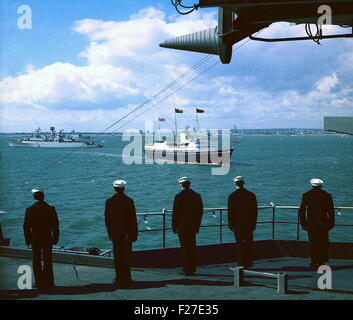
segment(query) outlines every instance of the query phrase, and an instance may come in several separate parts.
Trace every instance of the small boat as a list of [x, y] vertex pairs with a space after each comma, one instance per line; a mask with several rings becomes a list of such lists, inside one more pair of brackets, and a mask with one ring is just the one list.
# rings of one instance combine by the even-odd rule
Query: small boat
[[80, 134], [76, 134], [73, 130], [70, 134], [66, 134], [62, 129], [57, 133], [54, 127], [50, 127], [50, 134], [46, 134], [42, 132], [40, 128], [35, 130], [34, 134], [25, 137], [21, 139], [8, 141], [10, 147], [21, 147], [44, 148], [68, 148], [77, 147], [102, 148], [104, 144], [97, 144], [88, 137], [85, 137]]

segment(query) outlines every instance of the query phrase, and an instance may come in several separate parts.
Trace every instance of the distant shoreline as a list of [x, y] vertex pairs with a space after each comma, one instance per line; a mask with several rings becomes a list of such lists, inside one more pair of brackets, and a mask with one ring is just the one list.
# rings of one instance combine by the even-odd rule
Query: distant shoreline
[[[308, 129], [298, 128], [272, 128], [270, 129], [237, 129], [239, 130], [230, 129], [231, 135], [254, 135], [258, 134], [263, 135], [341, 135], [340, 133], [330, 132], [323, 129], [312, 128]], [[118, 136], [123, 134], [123, 132], [112, 133], [106, 132], [102, 133], [96, 132], [76, 132], [77, 134], [88, 135], [95, 135], [95, 136], [99, 135]], [[4, 133], [0, 132], [0, 136], [13, 135], [29, 135], [34, 133], [32, 132], [8, 132]], [[141, 130], [140, 129], [141, 134], [146, 133]], [[221, 131], [226, 129], [218, 129]]]

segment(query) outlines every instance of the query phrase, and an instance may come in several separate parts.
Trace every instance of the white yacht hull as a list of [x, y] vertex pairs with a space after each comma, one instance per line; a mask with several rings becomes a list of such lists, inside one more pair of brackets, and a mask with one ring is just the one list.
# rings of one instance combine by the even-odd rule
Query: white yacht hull
[[144, 149], [146, 157], [150, 159], [171, 162], [187, 164], [224, 165], [229, 165], [232, 154], [234, 149], [220, 150], [198, 151], [167, 150], [165, 149], [157, 149], [146, 147]]

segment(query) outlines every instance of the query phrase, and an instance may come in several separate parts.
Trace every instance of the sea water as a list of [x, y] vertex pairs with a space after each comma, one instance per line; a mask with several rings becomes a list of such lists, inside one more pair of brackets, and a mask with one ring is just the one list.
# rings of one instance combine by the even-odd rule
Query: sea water
[[[42, 187], [45, 191], [45, 200], [56, 207], [60, 222], [60, 240], [59, 245], [67, 247], [98, 247], [103, 249], [111, 247], [104, 224], [104, 210], [105, 200], [114, 194], [111, 181], [122, 178], [127, 181], [126, 194], [134, 199], [137, 212], [161, 212], [163, 208], [172, 209], [174, 195], [180, 191], [177, 181], [180, 176], [189, 176], [192, 180], [192, 188], [200, 193], [206, 208], [226, 208], [228, 195], [235, 189], [231, 178], [241, 174], [246, 180], [245, 187], [255, 193], [260, 206], [268, 205], [272, 202], [277, 205], [300, 205], [302, 193], [310, 189], [309, 180], [314, 177], [324, 179], [324, 189], [332, 194], [335, 206], [353, 206], [353, 137], [337, 135], [251, 135], [233, 136], [231, 140], [237, 140], [241, 143], [235, 146], [229, 171], [226, 175], [212, 175], [212, 166], [204, 165], [167, 164], [125, 164], [122, 152], [129, 142], [123, 142], [121, 136], [98, 136], [97, 143], [104, 141], [104, 147], [100, 149], [72, 149], [12, 148], [7, 145], [8, 136], [0, 136], [1, 168], [0, 210], [8, 212], [0, 218], [6, 237], [11, 237], [11, 245], [15, 247], [25, 247], [22, 227], [25, 209], [33, 203], [31, 191], [32, 187]], [[134, 249], [162, 247], [162, 231], [145, 232], [150, 229], [162, 228], [162, 216], [144, 218], [138, 217], [140, 233]], [[296, 239], [297, 210], [276, 210], [276, 220], [282, 222], [292, 222], [292, 224], [276, 224], [275, 239]], [[220, 227], [207, 227], [201, 229], [198, 235], [198, 244], [220, 243]], [[330, 234], [333, 241], [353, 241], [353, 227], [337, 227]], [[272, 238], [271, 223], [258, 225], [254, 239], [268, 239]], [[353, 224], [353, 211], [336, 212], [336, 224]], [[220, 213], [204, 213], [202, 225], [218, 225], [220, 221]], [[272, 220], [272, 209], [259, 210], [259, 221], [267, 222]], [[178, 246], [178, 240], [169, 229], [166, 233], [166, 246]], [[222, 231], [222, 242], [234, 241], [232, 233], [225, 226]], [[300, 230], [300, 239], [306, 240], [306, 233]], [[227, 213], [223, 211], [223, 223], [227, 223]], [[167, 227], [171, 228], [171, 220], [169, 216], [166, 220]]]

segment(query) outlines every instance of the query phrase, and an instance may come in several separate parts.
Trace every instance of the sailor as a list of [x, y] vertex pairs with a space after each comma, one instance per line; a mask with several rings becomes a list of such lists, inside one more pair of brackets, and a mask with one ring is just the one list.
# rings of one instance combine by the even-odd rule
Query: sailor
[[195, 272], [197, 267], [196, 260], [196, 232], [198, 234], [201, 223], [203, 212], [203, 204], [201, 196], [190, 188], [191, 182], [188, 177], [181, 177], [178, 181], [182, 191], [175, 196], [173, 205], [172, 224], [173, 232], [178, 234], [181, 247], [183, 266], [183, 271], [185, 275], [193, 275]]
[[120, 285], [126, 285], [132, 282], [131, 276], [130, 265], [132, 246], [132, 242], [136, 242], [138, 235], [138, 230], [134, 200], [125, 195], [125, 190], [126, 182], [123, 180], [115, 180], [113, 183], [113, 187], [116, 193], [110, 198], [106, 200], [105, 207], [105, 222], [109, 238], [112, 242], [113, 246], [115, 273], [116, 273], [115, 284]]
[[331, 194], [323, 190], [322, 191], [323, 180], [315, 178], [310, 180], [312, 188], [311, 190], [303, 194], [301, 204], [298, 212], [300, 220], [300, 223], [304, 230], [308, 231], [309, 244], [311, 260], [310, 266], [316, 269], [319, 266], [328, 261], [329, 231], [335, 226], [334, 206]]
[[[44, 201], [44, 191], [40, 188], [35, 188], [30, 191], [32, 191], [33, 197], [36, 201], [34, 204], [26, 209], [23, 227], [25, 239], [25, 241], [28, 247], [32, 246], [33, 268], [35, 279], [35, 286], [39, 289], [44, 289], [54, 287], [54, 279], [52, 263], [52, 246], [58, 243], [59, 239], [59, 222], [55, 208]], [[43, 266], [42, 263], [42, 254], [43, 256]]]
[[257, 201], [255, 194], [247, 190], [244, 186], [245, 182], [242, 176], [238, 176], [233, 179], [236, 189], [228, 198], [228, 225], [230, 230], [234, 232], [236, 243], [238, 260], [239, 266], [246, 268], [252, 267], [253, 262], [252, 251], [253, 237], [253, 233], [256, 228], [257, 218], [258, 214]]

